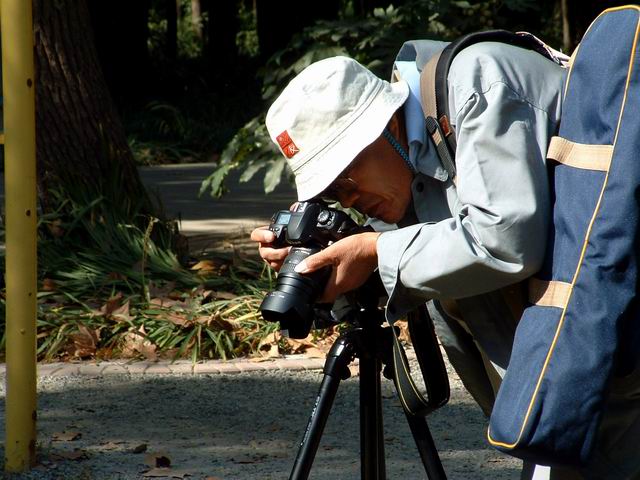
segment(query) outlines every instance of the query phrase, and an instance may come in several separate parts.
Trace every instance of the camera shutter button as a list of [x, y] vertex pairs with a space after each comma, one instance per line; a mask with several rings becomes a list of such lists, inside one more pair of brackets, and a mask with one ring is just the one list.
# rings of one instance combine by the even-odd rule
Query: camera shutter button
[[323, 225], [328, 223], [331, 217], [331, 213], [329, 211], [323, 210], [318, 216], [317, 220], [319, 224]]

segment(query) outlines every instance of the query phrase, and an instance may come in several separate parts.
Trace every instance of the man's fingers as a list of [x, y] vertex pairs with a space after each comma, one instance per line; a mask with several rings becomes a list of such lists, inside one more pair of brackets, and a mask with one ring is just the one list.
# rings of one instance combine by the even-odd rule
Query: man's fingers
[[258, 242], [267, 244], [272, 243], [275, 239], [275, 235], [272, 231], [268, 230], [267, 226], [261, 227], [253, 230], [251, 234], [251, 240]]
[[295, 271], [302, 274], [309, 273], [317, 270], [328, 265], [333, 265], [333, 260], [331, 256], [327, 254], [327, 249], [322, 251], [308, 257], [297, 265], [295, 268]]
[[276, 262], [281, 263], [286, 258], [289, 253], [291, 247], [280, 248], [276, 249], [269, 247], [260, 247], [259, 252], [260, 256], [267, 262]]

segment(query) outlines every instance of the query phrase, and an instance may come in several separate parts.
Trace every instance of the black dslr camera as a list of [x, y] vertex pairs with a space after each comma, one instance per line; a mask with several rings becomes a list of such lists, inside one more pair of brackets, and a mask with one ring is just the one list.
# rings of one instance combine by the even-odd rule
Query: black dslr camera
[[295, 268], [301, 261], [325, 248], [335, 241], [364, 230], [344, 212], [328, 207], [323, 201], [315, 200], [306, 202], [300, 202], [293, 211], [281, 210], [273, 215], [269, 229], [274, 232], [276, 239], [273, 243], [275, 247], [293, 246], [286, 258], [279, 272], [275, 289], [266, 295], [260, 307], [263, 317], [269, 322], [279, 322], [284, 333], [291, 338], [304, 338], [309, 334], [315, 315], [313, 304], [324, 289], [332, 268], [326, 267], [312, 273], [303, 275], [295, 272]]

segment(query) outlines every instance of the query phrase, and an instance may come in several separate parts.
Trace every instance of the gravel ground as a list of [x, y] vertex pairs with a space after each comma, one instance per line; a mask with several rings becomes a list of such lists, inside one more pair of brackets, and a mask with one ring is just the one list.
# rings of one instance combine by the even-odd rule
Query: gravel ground
[[[321, 371], [266, 371], [225, 375], [117, 375], [99, 376], [81, 375], [39, 378], [38, 467], [27, 474], [6, 476], [13, 479], [80, 479], [144, 479], [155, 473], [166, 477], [218, 480], [287, 479], [322, 377]], [[454, 373], [450, 372], [452, 395], [450, 403], [427, 418], [449, 480], [464, 480], [486, 478], [502, 480], [519, 478], [519, 462], [488, 447], [485, 437], [486, 423], [479, 409], [464, 390]], [[359, 479], [358, 376], [342, 381], [309, 478], [328, 480]], [[388, 479], [426, 479], [392, 383], [383, 379], [385, 446]], [[161, 465], [170, 460], [170, 470], [154, 470], [147, 464]], [[4, 420], [4, 405], [2, 401], [0, 415]], [[4, 380], [0, 394], [4, 398]]]

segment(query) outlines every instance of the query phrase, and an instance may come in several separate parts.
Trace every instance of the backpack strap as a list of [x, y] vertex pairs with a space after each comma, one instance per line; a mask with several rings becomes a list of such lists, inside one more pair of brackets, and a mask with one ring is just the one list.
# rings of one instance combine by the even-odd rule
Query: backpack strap
[[420, 77], [421, 102], [425, 118], [425, 124], [427, 132], [433, 141], [442, 164], [452, 181], [456, 182], [455, 154], [456, 150], [455, 132], [450, 119], [448, 92], [448, 78], [449, 70], [455, 56], [465, 48], [479, 42], [497, 42], [504, 43], [535, 51], [554, 61], [558, 61], [548, 47], [534, 36], [525, 32], [515, 33], [504, 30], [492, 30], [467, 34], [448, 44], [445, 48], [430, 59], [422, 70]]

